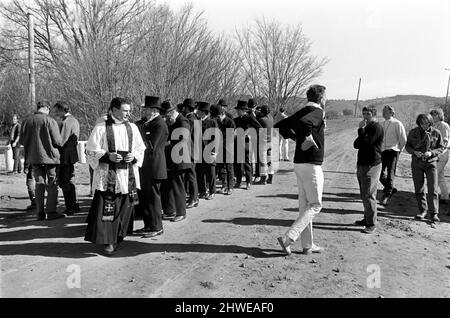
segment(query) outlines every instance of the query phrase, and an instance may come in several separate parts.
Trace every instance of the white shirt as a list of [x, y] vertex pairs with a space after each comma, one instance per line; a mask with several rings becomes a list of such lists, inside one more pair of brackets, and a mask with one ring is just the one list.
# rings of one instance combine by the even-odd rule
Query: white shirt
[[447, 123], [443, 121], [439, 121], [439, 122], [434, 123], [433, 127], [439, 130], [441, 134], [442, 140], [442, 142], [445, 146], [447, 149], [450, 137], [450, 127]]
[[402, 123], [398, 119], [391, 117], [390, 119], [383, 122], [380, 124], [383, 126], [384, 134], [384, 138], [382, 146], [382, 151], [389, 150], [393, 150], [401, 152], [404, 148], [406, 143], [407, 138], [405, 129]]
[[[102, 191], [106, 191], [107, 187], [107, 177], [109, 166], [107, 163], [99, 162], [99, 160], [108, 150], [106, 131], [106, 124], [103, 122], [97, 124], [94, 128], [86, 144], [86, 154], [87, 163], [94, 169], [93, 182], [93, 189]], [[142, 165], [144, 153], [146, 147], [142, 139], [140, 132], [135, 124], [130, 123], [133, 135], [132, 149], [131, 153], [133, 154], [137, 161], [133, 166], [136, 183], [136, 187], [140, 189], [139, 169]], [[127, 151], [129, 150], [126, 126], [114, 118], [115, 122], [112, 126], [115, 142], [116, 151]], [[128, 181], [129, 173], [128, 169], [117, 169], [117, 179], [115, 193], [128, 194]]]

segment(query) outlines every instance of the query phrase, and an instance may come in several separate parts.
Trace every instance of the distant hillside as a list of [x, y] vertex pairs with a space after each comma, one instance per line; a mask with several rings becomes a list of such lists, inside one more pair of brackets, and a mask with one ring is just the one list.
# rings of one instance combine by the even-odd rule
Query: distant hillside
[[[397, 95], [395, 96], [359, 101], [358, 106], [358, 111], [357, 116], [361, 116], [361, 109], [365, 106], [376, 106], [378, 113], [378, 117], [381, 117], [382, 108], [388, 104], [395, 108], [397, 118], [403, 122], [408, 130], [414, 126], [417, 115], [424, 112], [429, 112], [430, 109], [438, 107], [443, 107], [445, 102], [445, 98], [440, 98], [421, 95]], [[326, 110], [329, 111], [337, 111], [340, 115], [346, 109], [355, 110], [355, 100], [328, 100]]]

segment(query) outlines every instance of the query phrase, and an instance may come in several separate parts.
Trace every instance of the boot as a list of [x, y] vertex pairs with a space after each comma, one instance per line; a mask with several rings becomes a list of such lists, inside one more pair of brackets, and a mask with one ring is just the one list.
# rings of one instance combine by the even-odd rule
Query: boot
[[273, 180], [273, 174], [270, 174], [268, 175], [267, 184], [272, 184]]
[[266, 185], [267, 183], [266, 178], [268, 177], [264, 176], [261, 176], [260, 179], [260, 181], [253, 184], [262, 185]]

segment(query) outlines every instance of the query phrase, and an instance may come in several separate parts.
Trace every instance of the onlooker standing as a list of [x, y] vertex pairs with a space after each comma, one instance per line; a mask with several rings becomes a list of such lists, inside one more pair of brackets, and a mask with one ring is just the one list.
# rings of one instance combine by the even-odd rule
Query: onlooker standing
[[398, 119], [394, 118], [395, 112], [392, 106], [386, 105], [383, 109], [383, 116], [385, 120], [382, 124], [384, 133], [384, 140], [382, 146], [382, 151], [381, 155], [382, 159], [382, 167], [380, 181], [384, 187], [382, 201], [381, 199], [381, 204], [386, 205], [393, 194], [397, 192], [397, 190], [394, 186], [394, 180], [398, 158], [406, 143], [406, 132], [404, 126]]
[[440, 191], [440, 198], [442, 201], [442, 203], [449, 203], [449, 196], [448, 189], [446, 184], [444, 171], [447, 163], [449, 159], [449, 153], [447, 149], [450, 137], [450, 127], [444, 120], [444, 114], [442, 109], [435, 109], [430, 111], [430, 115], [432, 116], [434, 123], [434, 127], [440, 131], [441, 135], [443, 144], [445, 148], [444, 152], [438, 156], [437, 167], [438, 183]]
[[381, 164], [381, 152], [384, 135], [383, 127], [376, 121], [377, 112], [375, 107], [364, 107], [362, 110], [364, 120], [359, 123], [358, 136], [354, 142], [354, 148], [358, 149], [357, 160], [357, 175], [360, 191], [361, 198], [364, 206], [364, 219], [355, 222], [355, 224], [365, 226], [364, 233], [370, 234], [375, 232], [377, 223], [377, 208], [376, 195], [378, 183], [380, 177], [382, 165]]
[[273, 118], [270, 114], [270, 108], [266, 105], [262, 105], [259, 110], [260, 114], [258, 121], [262, 127], [258, 133], [258, 157], [259, 159], [257, 164], [260, 175], [260, 181], [256, 184], [260, 184], [264, 185], [272, 183], [273, 177], [274, 172], [271, 159], [271, 136], [273, 125]]
[[[279, 152], [280, 156], [280, 160], [285, 161], [289, 161], [289, 140], [284, 138], [280, 135], [280, 148]], [[288, 117], [289, 116], [285, 113], [285, 109], [282, 107], [280, 107], [279, 111], [274, 119], [274, 123], [276, 123], [282, 120], [283, 119]]]
[[61, 119], [60, 129], [62, 141], [62, 146], [60, 149], [60, 164], [57, 170], [58, 174], [58, 181], [63, 193], [66, 207], [65, 214], [70, 215], [81, 212], [77, 200], [76, 186], [74, 180], [75, 176], [74, 165], [79, 160], [78, 155], [77, 148], [80, 130], [80, 126], [78, 121], [69, 111], [69, 105], [63, 101], [58, 101], [54, 106], [54, 110], [57, 117]]
[[12, 126], [10, 135], [10, 139], [9, 143], [11, 144], [13, 155], [14, 164], [13, 167], [13, 172], [21, 173], [23, 168], [20, 156], [20, 150], [21, 152], [19, 141], [20, 137], [21, 125], [19, 122], [18, 117], [15, 113], [12, 117], [13, 126]]
[[322, 166], [324, 155], [324, 130], [325, 126], [324, 117], [324, 109], [326, 102], [326, 98], [325, 87], [320, 85], [313, 85], [307, 91], [308, 104], [291, 116], [277, 123], [274, 127], [279, 129], [280, 134], [285, 138], [290, 138], [296, 141], [296, 145], [294, 161], [294, 169], [297, 179], [297, 186], [299, 194], [299, 215], [297, 219], [283, 237], [279, 237], [278, 241], [282, 248], [287, 254], [291, 254], [290, 245], [300, 237], [304, 254], [315, 253], [321, 253], [324, 249], [318, 246], [313, 243], [313, 234], [312, 219], [322, 210], [322, 196], [324, 181]]
[[[234, 169], [233, 165], [234, 157], [233, 153], [234, 151], [234, 134], [235, 124], [233, 119], [227, 116], [225, 110], [224, 106], [220, 105], [212, 105], [210, 113], [212, 118], [216, 120], [217, 123], [222, 135], [222, 145], [219, 151], [223, 152], [219, 157], [223, 160], [218, 163], [218, 169], [220, 172], [220, 176], [222, 183], [222, 188], [217, 192], [227, 195], [231, 195], [233, 191], [234, 185]], [[234, 133], [230, 136], [233, 136], [231, 140], [227, 139], [227, 131], [230, 132], [230, 130]]]
[[[410, 131], [407, 138], [406, 151], [412, 155], [412, 159], [411, 166], [416, 198], [419, 210], [419, 214], [414, 217], [419, 220], [423, 220], [429, 211], [429, 218], [432, 223], [440, 221], [438, 216], [439, 210], [438, 190], [437, 163], [438, 157], [445, 149], [440, 132], [436, 128], [432, 127], [433, 123], [433, 118], [428, 114], [420, 114], [416, 120], [417, 127]], [[428, 190], [425, 198], [425, 192], [424, 177], [426, 177]]]
[[[35, 192], [36, 198], [37, 216], [38, 220], [55, 219], [65, 217], [65, 214], [56, 213], [58, 191], [56, 180], [56, 168], [60, 161], [60, 154], [58, 148], [61, 148], [61, 137], [57, 122], [52, 118], [48, 116], [50, 109], [50, 105], [48, 101], [42, 101], [37, 103], [37, 111], [34, 115], [27, 118], [23, 123], [23, 132], [20, 143], [24, 146], [27, 162], [32, 166], [34, 178], [36, 182], [36, 188]], [[48, 195], [45, 210], [44, 209], [45, 189]]]
[[166, 123], [160, 114], [162, 110], [159, 97], [150, 96], [146, 96], [144, 107], [145, 120], [140, 127], [142, 138], [146, 146], [142, 167], [140, 169], [141, 186], [140, 197], [140, 204], [142, 211], [144, 227], [136, 231], [137, 234], [142, 234], [147, 238], [154, 237], [163, 234], [162, 215], [161, 186], [162, 181], [167, 179], [167, 170], [165, 152], [165, 148], [169, 134], [168, 128]]

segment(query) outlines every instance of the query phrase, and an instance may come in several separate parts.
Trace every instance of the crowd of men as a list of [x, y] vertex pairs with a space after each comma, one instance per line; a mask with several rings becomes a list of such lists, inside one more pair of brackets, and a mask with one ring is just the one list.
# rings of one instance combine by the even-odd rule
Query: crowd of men
[[[131, 101], [120, 97], [113, 98], [107, 114], [98, 119], [86, 144], [86, 160], [92, 170], [91, 188], [95, 190], [88, 216], [85, 240], [102, 245], [107, 256], [113, 254], [127, 235], [132, 234], [150, 238], [164, 234], [163, 219], [178, 223], [186, 218], [186, 210], [199, 206], [200, 199], [213, 200], [217, 194], [231, 196], [234, 189], [241, 188], [245, 179], [245, 189], [250, 190], [253, 184], [266, 185], [272, 183], [275, 171], [272, 156], [275, 149], [276, 160], [288, 160], [288, 138], [296, 142], [293, 161], [299, 195], [299, 217], [278, 241], [284, 252], [291, 254], [290, 246], [300, 238], [304, 253], [317, 253], [324, 250], [313, 242], [312, 220], [321, 211], [324, 180], [322, 168], [325, 145], [325, 115], [326, 95], [324, 86], [314, 84], [306, 92], [308, 103], [290, 116], [285, 115], [282, 108], [273, 118], [267, 104], [258, 107], [254, 99], [237, 101], [235, 118], [227, 111], [228, 106], [224, 98], [213, 104], [188, 98], [176, 105], [169, 100], [161, 101], [160, 97], [146, 96], [141, 108], [142, 118], [134, 123], [130, 121]], [[417, 117], [417, 127], [411, 130], [407, 136], [403, 125], [395, 116], [393, 107], [386, 105], [383, 109], [384, 122], [376, 121], [376, 107], [364, 107], [354, 146], [357, 151], [357, 177], [364, 209], [364, 218], [354, 223], [364, 227], [362, 232], [370, 234], [377, 230], [377, 206], [376, 193], [379, 181], [383, 186], [383, 195], [379, 202], [386, 206], [397, 191], [394, 185], [395, 172], [400, 152], [404, 149], [412, 155], [412, 173], [419, 212], [415, 219], [424, 220], [427, 214], [432, 225], [439, 221], [439, 195], [448, 204], [448, 193], [443, 172], [448, 159], [447, 147], [450, 136], [450, 126], [445, 123], [442, 110], [438, 109]], [[50, 104], [43, 100], [37, 104], [37, 112], [25, 120], [20, 128], [15, 127], [11, 136], [12, 146], [24, 145], [28, 189], [39, 220], [62, 218], [80, 212], [74, 181], [74, 165], [78, 160], [77, 146], [80, 128], [78, 122], [70, 113], [67, 103], [60, 101], [53, 106], [55, 119], [49, 116]], [[57, 213], [58, 185], [63, 191], [66, 209], [64, 213]], [[133, 230], [134, 215], [142, 216], [144, 228]], [[279, 130], [280, 139], [273, 143], [274, 130]], [[35, 192], [31, 184], [31, 170], [36, 184]], [[425, 177], [427, 181], [428, 193], [425, 197]], [[47, 191], [47, 200], [44, 208], [45, 191]], [[216, 186], [219, 179], [221, 187]]]

